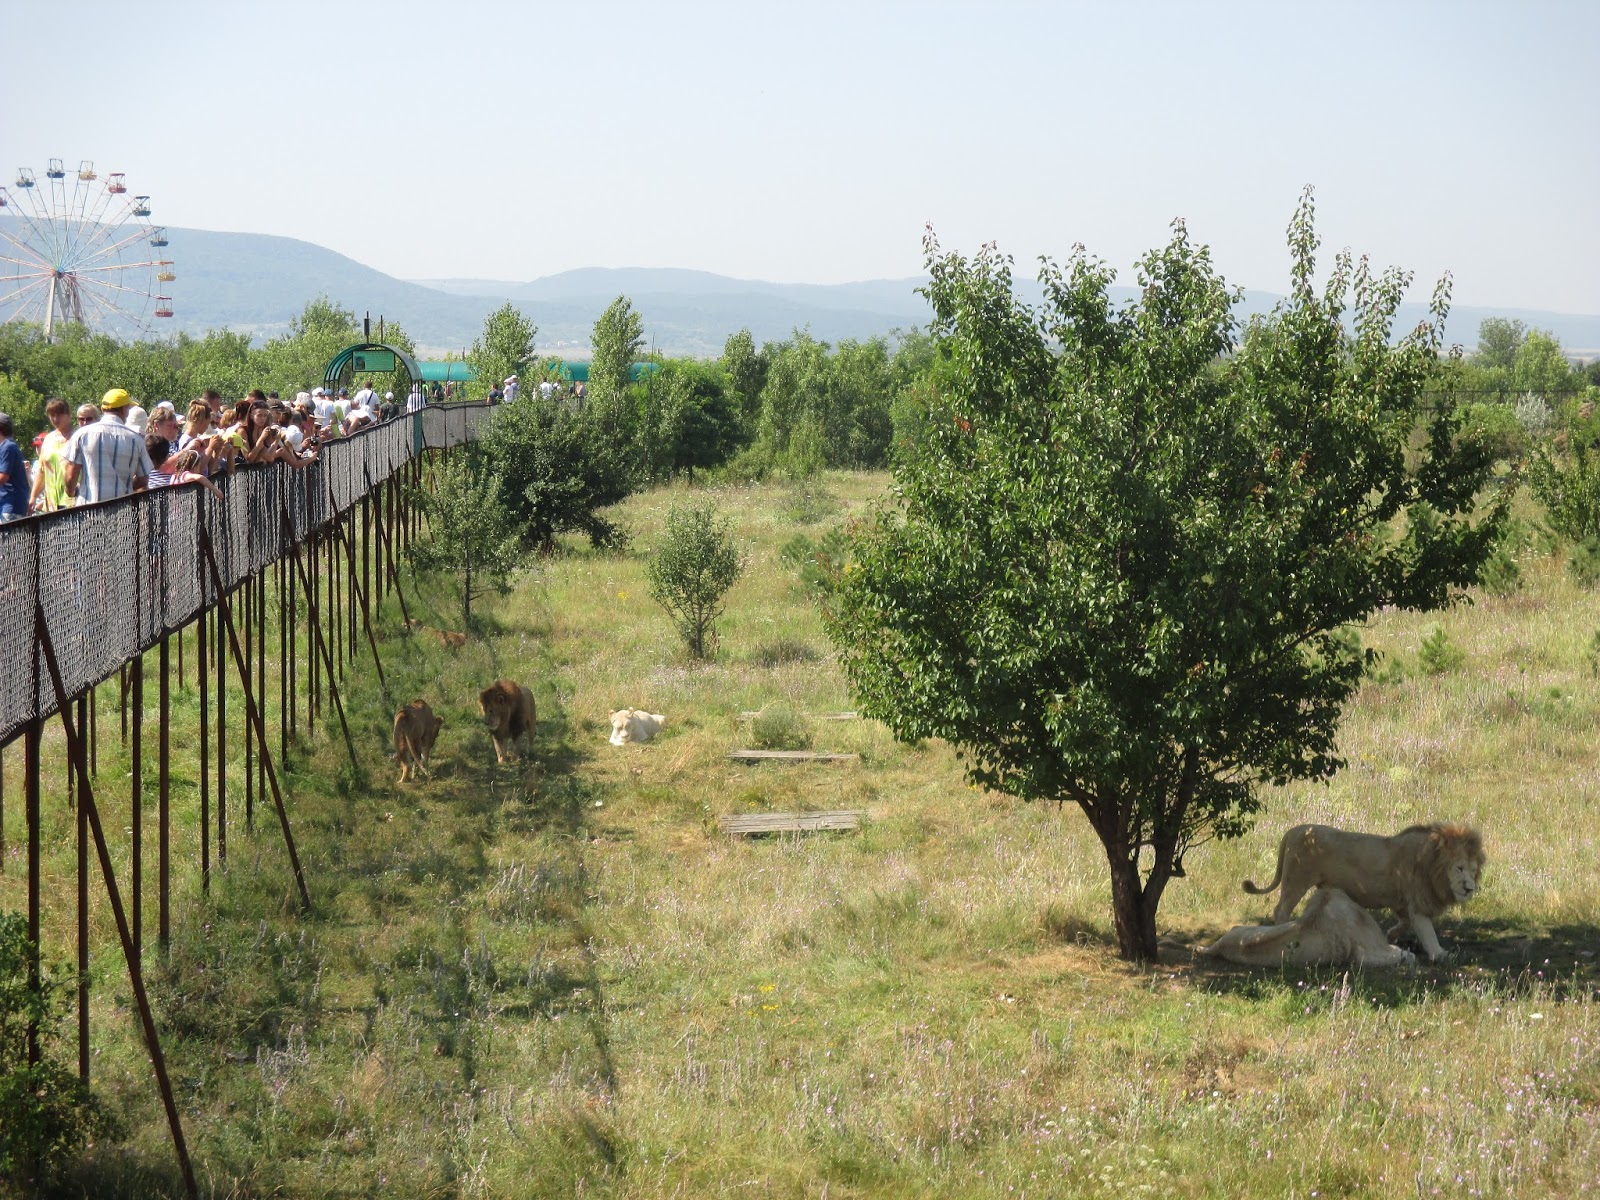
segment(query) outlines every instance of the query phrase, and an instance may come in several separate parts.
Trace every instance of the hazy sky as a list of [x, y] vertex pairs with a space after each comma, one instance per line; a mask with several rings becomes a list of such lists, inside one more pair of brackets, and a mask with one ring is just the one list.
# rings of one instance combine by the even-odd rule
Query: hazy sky
[[1283, 231], [1302, 184], [1315, 184], [1325, 250], [1345, 246], [1415, 270], [1422, 284], [1451, 269], [1459, 303], [1600, 313], [1600, 93], [1592, 64], [1600, 39], [1600, 1], [1225, 3], [889, 3], [492, 2], [120, 3], [0, 0], [0, 37], [13, 70], [0, 109], [0, 179], [54, 156], [126, 172], [161, 224], [286, 235], [319, 243], [396, 276], [522, 280], [581, 266], [679, 266], [776, 281], [829, 282], [918, 274], [924, 223], [963, 252], [994, 239], [1030, 275], [1036, 255], [1065, 256], [1078, 241], [1123, 270], [1181, 214], [1232, 283], [1279, 292], [1287, 285]]

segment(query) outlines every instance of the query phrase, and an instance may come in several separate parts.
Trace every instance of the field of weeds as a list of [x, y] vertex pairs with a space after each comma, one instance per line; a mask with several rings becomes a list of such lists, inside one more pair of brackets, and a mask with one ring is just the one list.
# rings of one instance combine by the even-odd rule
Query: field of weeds
[[[716, 492], [749, 557], [708, 666], [690, 662], [648, 592], [644, 569], [676, 491], [636, 495], [612, 514], [633, 534], [627, 552], [603, 556], [574, 545], [530, 568], [459, 650], [384, 617], [388, 699], [358, 663], [345, 692], [362, 768], [352, 773], [336, 726], [294, 757], [285, 778], [316, 909], [300, 916], [277, 829], [233, 830], [228, 867], [199, 895], [191, 738], [184, 737], [173, 945], [145, 959], [202, 1184], [214, 1196], [1340, 1196], [1576, 1196], [1600, 1190], [1600, 857], [1595, 744], [1600, 597], [1570, 584], [1555, 560], [1529, 554], [1521, 591], [1432, 616], [1377, 614], [1363, 634], [1387, 659], [1347, 712], [1342, 744], [1349, 766], [1327, 786], [1293, 786], [1269, 797], [1256, 832], [1193, 852], [1163, 904], [1164, 963], [1139, 971], [1116, 958], [1102, 851], [1078, 813], [972, 790], [945, 744], [899, 745], [875, 722], [815, 720], [853, 707], [799, 575], [781, 552], [799, 532], [815, 540], [884, 493], [883, 475]], [[1482, 895], [1437, 923], [1454, 962], [1409, 972], [1246, 971], [1196, 960], [1192, 947], [1271, 908], [1238, 882], [1269, 875], [1282, 828], [1312, 820], [1379, 831], [1446, 817], [1480, 825], [1491, 857]], [[108, 916], [96, 902], [94, 1085], [121, 1116], [126, 1136], [95, 1147], [76, 1180], [90, 1195], [169, 1195], [178, 1185]], [[475, 690], [500, 675], [532, 687], [541, 719], [529, 761], [499, 767], [475, 712]], [[446, 720], [431, 779], [397, 788], [385, 749], [393, 703], [424, 696]], [[48, 951], [71, 962], [73, 821], [57, 789], [48, 818]], [[735, 841], [717, 831], [721, 813], [864, 809], [860, 832]], [[756, 738], [860, 755], [853, 763], [734, 765], [725, 755]], [[645, 746], [610, 747], [607, 712], [624, 706], [667, 714], [666, 732]], [[0, 908], [22, 908], [20, 805], [8, 804]], [[121, 777], [104, 691], [100, 786], [110, 809]], [[420, 593], [426, 623], [455, 631], [448, 589]], [[6, 797], [20, 797], [20, 754], [6, 753]], [[185, 691], [173, 725], [195, 725], [194, 693]]]

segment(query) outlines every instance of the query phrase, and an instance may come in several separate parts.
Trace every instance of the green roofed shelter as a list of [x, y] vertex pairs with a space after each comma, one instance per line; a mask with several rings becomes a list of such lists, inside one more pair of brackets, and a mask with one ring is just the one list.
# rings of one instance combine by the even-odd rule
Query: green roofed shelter
[[467, 363], [459, 360], [440, 361], [435, 359], [418, 362], [421, 381], [426, 383], [441, 382], [475, 382], [478, 376]]
[[[574, 383], [588, 383], [590, 363], [562, 361], [550, 364], [549, 368], [559, 379]], [[661, 364], [652, 362], [635, 362], [629, 366], [629, 382], [636, 382], [648, 375], [652, 375], [661, 369]]]
[[384, 374], [404, 370], [414, 382], [422, 379], [419, 366], [415, 359], [403, 349], [385, 344], [367, 342], [346, 347], [332, 358], [325, 369], [323, 383], [331, 391], [353, 375]]

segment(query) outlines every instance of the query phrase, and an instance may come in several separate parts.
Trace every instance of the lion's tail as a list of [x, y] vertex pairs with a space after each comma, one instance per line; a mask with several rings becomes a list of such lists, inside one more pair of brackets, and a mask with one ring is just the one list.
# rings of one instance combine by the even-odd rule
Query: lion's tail
[[1277, 889], [1282, 881], [1285, 852], [1284, 842], [1280, 841], [1275, 872], [1269, 883], [1263, 886], [1259, 886], [1248, 880], [1242, 882], [1243, 891], [1255, 895], [1261, 895], [1270, 893]]

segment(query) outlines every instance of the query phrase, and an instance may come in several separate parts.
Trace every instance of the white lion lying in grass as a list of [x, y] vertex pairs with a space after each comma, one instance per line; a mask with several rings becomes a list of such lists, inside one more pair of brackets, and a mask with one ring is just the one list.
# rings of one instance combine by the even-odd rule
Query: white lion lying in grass
[[1341, 889], [1321, 886], [1314, 892], [1300, 917], [1283, 923], [1266, 926], [1237, 926], [1199, 953], [1248, 965], [1267, 966], [1282, 964], [1297, 966], [1354, 964], [1360, 966], [1383, 967], [1414, 964], [1415, 956], [1408, 950], [1392, 945], [1374, 918]]

